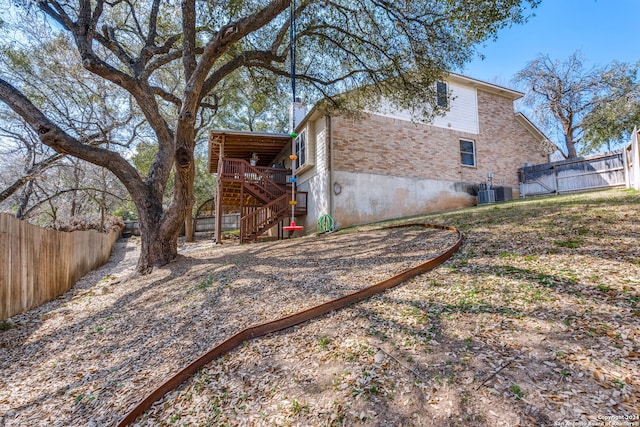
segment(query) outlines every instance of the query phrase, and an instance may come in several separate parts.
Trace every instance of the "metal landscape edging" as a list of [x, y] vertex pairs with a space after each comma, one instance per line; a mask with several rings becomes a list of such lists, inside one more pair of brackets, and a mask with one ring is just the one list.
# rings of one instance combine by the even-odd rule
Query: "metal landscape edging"
[[463, 235], [456, 227], [427, 224], [419, 224], [413, 223], [380, 228], [385, 229], [416, 227], [421, 227], [452, 231], [457, 233], [458, 237], [457, 241], [436, 257], [400, 273], [392, 277], [364, 289], [282, 318], [262, 324], [251, 326], [239, 332], [218, 345], [212, 348], [166, 381], [142, 400], [118, 423], [118, 427], [123, 427], [132, 423], [157, 401], [169, 392], [176, 388], [203, 367], [217, 358], [231, 351], [246, 341], [280, 331], [327, 314], [371, 297], [410, 279], [433, 269], [448, 260], [461, 246], [463, 239]]

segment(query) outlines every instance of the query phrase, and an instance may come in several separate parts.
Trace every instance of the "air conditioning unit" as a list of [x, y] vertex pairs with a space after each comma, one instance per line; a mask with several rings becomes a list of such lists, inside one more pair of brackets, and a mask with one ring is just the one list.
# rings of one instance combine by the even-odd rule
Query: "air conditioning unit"
[[495, 203], [496, 199], [496, 195], [494, 190], [482, 190], [478, 191], [478, 204], [484, 204]]
[[493, 188], [495, 192], [495, 201], [499, 202], [501, 201], [505, 201], [512, 200], [513, 194], [513, 190], [511, 187], [505, 186], [495, 186]]

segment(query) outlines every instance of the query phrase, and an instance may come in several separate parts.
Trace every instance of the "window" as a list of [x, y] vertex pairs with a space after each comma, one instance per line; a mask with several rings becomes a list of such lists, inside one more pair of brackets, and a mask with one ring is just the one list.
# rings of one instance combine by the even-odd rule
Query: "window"
[[443, 82], [436, 82], [436, 101], [438, 106], [444, 108], [449, 108], [449, 100], [448, 87], [447, 83]]
[[475, 142], [472, 140], [466, 140], [460, 139], [460, 150], [461, 164], [467, 166], [476, 167]]
[[296, 137], [295, 142], [295, 154], [297, 158], [294, 163], [294, 170], [298, 169], [306, 164], [307, 151], [307, 147], [306, 128]]

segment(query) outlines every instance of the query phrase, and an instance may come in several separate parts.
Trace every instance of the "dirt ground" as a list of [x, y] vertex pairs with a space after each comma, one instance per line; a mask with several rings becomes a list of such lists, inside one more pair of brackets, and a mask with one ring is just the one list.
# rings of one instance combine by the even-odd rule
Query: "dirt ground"
[[[135, 425], [219, 426], [224, 425], [503, 426], [556, 425], [640, 425], [640, 307], [640, 197], [637, 192], [617, 191], [519, 201], [423, 217], [419, 221], [456, 225], [465, 232], [465, 243], [455, 257], [440, 267], [376, 297], [286, 331], [253, 340], [207, 366], [145, 413]], [[72, 290], [53, 302], [4, 322], [0, 335], [0, 426], [113, 425], [156, 386], [211, 347], [245, 327], [287, 315], [368, 286], [434, 256], [455, 240], [455, 233], [418, 228], [386, 230], [373, 226], [342, 233], [259, 244], [214, 246], [206, 239], [184, 247], [178, 260], [142, 278], [126, 280], [136, 263], [137, 240], [119, 241], [108, 264], [81, 279]]]

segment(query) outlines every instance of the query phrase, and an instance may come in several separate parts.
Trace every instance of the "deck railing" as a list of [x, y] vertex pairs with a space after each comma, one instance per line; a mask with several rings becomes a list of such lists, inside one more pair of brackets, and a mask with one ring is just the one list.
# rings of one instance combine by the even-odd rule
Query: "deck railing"
[[[255, 186], [270, 196], [274, 200], [282, 195], [287, 191], [283, 184], [280, 184], [270, 178], [268, 174], [263, 173], [263, 169], [271, 172], [277, 169], [273, 168], [260, 168], [252, 166], [246, 161], [241, 159], [231, 159], [227, 158], [223, 160], [222, 179], [226, 181], [243, 182]], [[281, 174], [270, 173], [271, 176], [279, 180], [283, 177]]]
[[283, 168], [261, 167], [256, 166], [255, 169], [259, 170], [262, 174], [266, 176], [270, 179], [277, 184], [284, 186], [290, 185], [288, 179], [291, 174], [291, 170]]

